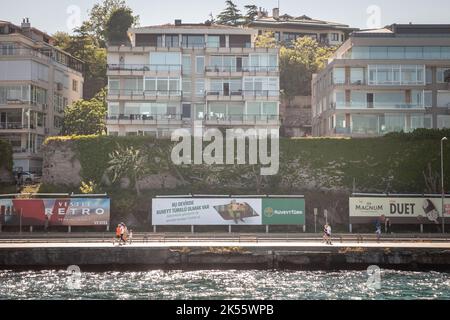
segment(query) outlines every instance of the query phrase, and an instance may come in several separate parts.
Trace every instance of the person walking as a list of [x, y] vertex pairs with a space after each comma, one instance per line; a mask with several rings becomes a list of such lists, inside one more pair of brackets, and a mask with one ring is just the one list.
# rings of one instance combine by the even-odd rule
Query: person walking
[[332, 237], [331, 239], [332, 231], [331, 227], [328, 223], [327, 227], [326, 232], [327, 230], [328, 244], [331, 245], [332, 245]]
[[124, 238], [125, 236], [126, 228], [124, 223], [121, 223], [120, 226], [120, 236], [119, 245], [122, 246], [120, 245], [126, 244], [125, 238]]
[[389, 218], [388, 217], [385, 221], [385, 232], [386, 234], [390, 234], [391, 232], [391, 222]]
[[332, 245], [331, 238], [331, 226], [328, 224], [327, 223], [324, 227], [324, 240], [327, 245]]
[[382, 222], [378, 221], [377, 220], [376, 229], [377, 242], [380, 243], [381, 236], [382, 234], [382, 230], [381, 223]]
[[115, 244], [116, 239], [119, 243], [120, 246], [121, 232], [121, 226], [119, 223], [116, 228], [114, 241], [113, 244]]

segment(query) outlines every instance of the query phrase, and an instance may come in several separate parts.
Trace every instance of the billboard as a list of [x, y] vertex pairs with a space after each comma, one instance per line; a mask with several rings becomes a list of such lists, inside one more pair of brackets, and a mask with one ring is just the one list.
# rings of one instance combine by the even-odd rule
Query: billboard
[[[442, 199], [435, 197], [375, 197], [352, 197], [349, 202], [350, 218], [350, 223], [369, 223], [383, 216], [390, 219], [392, 223], [415, 224], [442, 224], [441, 214], [442, 204]], [[444, 214], [450, 223], [450, 199], [446, 198], [444, 204], [445, 211]]]
[[296, 198], [188, 198], [155, 198], [152, 203], [152, 224], [156, 226], [160, 225], [273, 225], [305, 225], [305, 203], [304, 199]]
[[0, 223], [3, 225], [18, 226], [21, 224], [24, 226], [44, 226], [47, 222], [49, 226], [108, 226], [110, 218], [110, 199], [104, 198], [70, 198], [65, 199], [0, 199]]

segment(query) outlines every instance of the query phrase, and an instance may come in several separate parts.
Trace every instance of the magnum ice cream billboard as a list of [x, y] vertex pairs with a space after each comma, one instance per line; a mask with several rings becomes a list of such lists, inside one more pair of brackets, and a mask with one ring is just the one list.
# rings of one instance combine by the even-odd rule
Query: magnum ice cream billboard
[[21, 224], [24, 226], [44, 226], [47, 222], [49, 226], [108, 226], [110, 218], [110, 199], [104, 198], [68, 198], [66, 199], [0, 199], [0, 221], [2, 225], [8, 225], [17, 226]]
[[250, 198], [159, 198], [153, 199], [152, 208], [152, 225], [159, 225], [305, 225], [305, 203], [304, 199], [296, 198], [266, 198], [262, 199]]
[[[415, 224], [442, 224], [442, 198], [434, 197], [397, 198], [391, 197], [352, 197], [349, 202], [350, 208], [350, 223], [365, 223], [381, 217], [389, 218], [392, 223]], [[446, 198], [444, 204], [444, 215], [447, 220], [446, 222], [450, 223], [450, 199]]]

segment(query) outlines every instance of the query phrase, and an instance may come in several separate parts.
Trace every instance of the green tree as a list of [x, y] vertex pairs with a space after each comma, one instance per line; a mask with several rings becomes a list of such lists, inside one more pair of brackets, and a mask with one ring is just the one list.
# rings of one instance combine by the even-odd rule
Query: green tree
[[131, 179], [135, 189], [138, 196], [140, 196], [141, 193], [139, 185], [139, 180], [146, 174], [147, 170], [146, 163], [147, 165], [147, 157], [139, 150], [132, 147], [123, 147], [118, 145], [116, 150], [109, 155], [110, 159], [108, 163], [109, 164], [108, 171], [112, 173], [113, 175], [112, 181], [115, 183], [125, 176]]
[[238, 8], [236, 4], [234, 4], [232, 0], [227, 0], [225, 1], [226, 7], [217, 17], [216, 23], [221, 25], [238, 26], [243, 24], [243, 17], [240, 10]]
[[258, 7], [255, 5], [247, 5], [243, 7], [246, 9], [246, 13], [244, 16], [245, 24], [247, 25], [254, 21], [255, 19], [258, 15]]
[[328, 60], [334, 53], [336, 48], [319, 44], [316, 40], [309, 37], [304, 37], [296, 40], [291, 48], [281, 47], [280, 52], [280, 88], [284, 91], [284, 95], [287, 99], [291, 99], [297, 95], [311, 95], [311, 83], [312, 75], [318, 72], [325, 67]]
[[101, 135], [105, 133], [106, 129], [105, 122], [106, 112], [107, 110], [105, 101], [100, 99], [101, 95], [100, 95], [90, 100], [80, 100], [72, 104], [72, 105], [65, 109], [63, 123], [63, 128], [62, 133], [65, 135]]
[[[103, 2], [95, 4], [91, 10], [88, 18], [82, 25], [80, 29], [84, 30], [96, 40], [98, 46], [104, 48], [106, 47], [106, 43], [107, 25], [110, 18], [112, 14], [116, 11], [120, 9], [124, 9], [132, 13], [132, 9], [128, 6], [124, 0], [103, 0]], [[139, 22], [139, 16], [133, 16], [133, 21], [132, 25], [137, 25]]]
[[72, 36], [63, 32], [59, 32], [54, 35], [56, 46], [84, 62], [84, 84], [83, 91], [85, 99], [92, 99], [100, 90], [106, 86], [107, 82], [106, 72], [107, 56], [106, 49], [98, 47], [96, 44], [96, 40], [84, 30], [81, 29]]
[[258, 36], [255, 41], [255, 46], [259, 48], [276, 48], [277, 46], [277, 42], [274, 36], [274, 33], [272, 32], [265, 32], [267, 33]]
[[127, 30], [132, 26], [134, 22], [134, 18], [131, 9], [125, 8], [120, 8], [113, 12], [108, 20], [106, 24], [105, 35], [106, 39], [110, 44], [114, 43], [118, 43], [120, 44], [124, 43], [128, 43], [128, 37]]

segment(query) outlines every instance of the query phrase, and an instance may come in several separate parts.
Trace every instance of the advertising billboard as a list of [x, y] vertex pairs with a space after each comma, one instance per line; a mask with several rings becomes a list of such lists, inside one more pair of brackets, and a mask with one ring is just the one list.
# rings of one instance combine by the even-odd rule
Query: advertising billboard
[[152, 203], [152, 224], [156, 226], [171, 225], [271, 225], [305, 225], [305, 203], [304, 199], [296, 198], [188, 198], [155, 198]]
[[[350, 214], [350, 223], [369, 223], [383, 216], [390, 219], [392, 223], [415, 224], [438, 224], [442, 223], [441, 211], [442, 207], [442, 199], [435, 197], [352, 197], [349, 202]], [[446, 198], [444, 204], [445, 211], [444, 214], [450, 224], [450, 199]]]
[[64, 199], [0, 199], [0, 221], [2, 225], [18, 226], [21, 224], [24, 226], [44, 226], [47, 222], [49, 226], [108, 226], [110, 218], [110, 199], [104, 198], [68, 198]]

